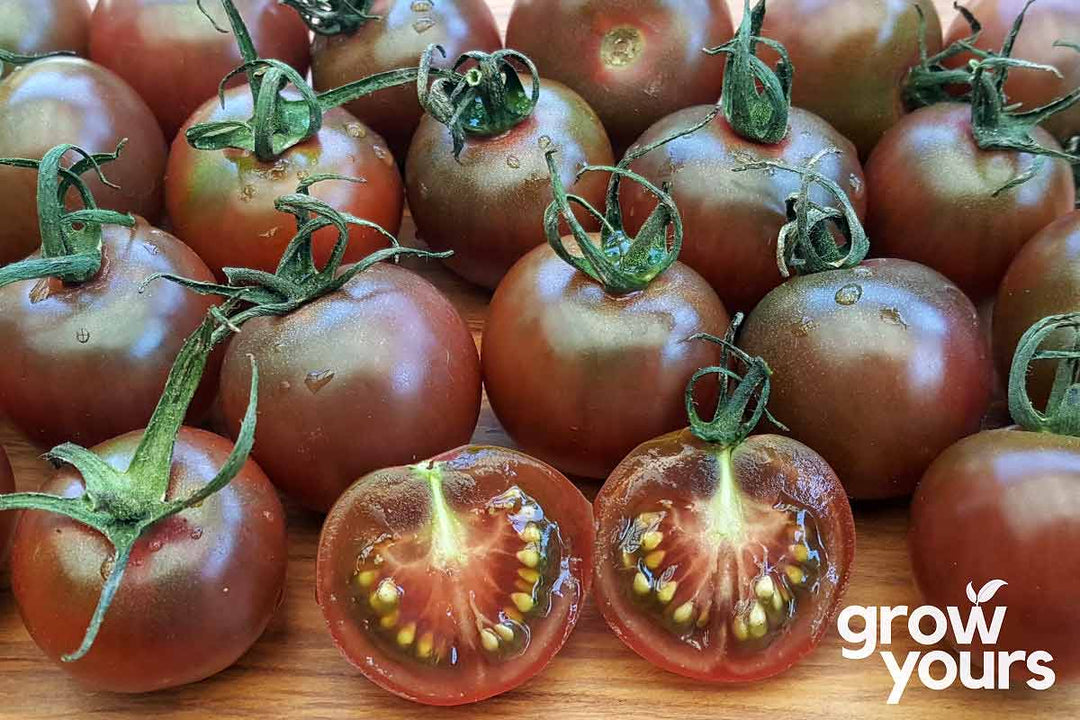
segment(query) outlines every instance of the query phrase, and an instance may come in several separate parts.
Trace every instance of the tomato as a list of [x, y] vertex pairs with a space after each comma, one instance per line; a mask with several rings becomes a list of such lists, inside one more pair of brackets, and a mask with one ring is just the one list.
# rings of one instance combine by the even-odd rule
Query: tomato
[[[316, 33], [312, 47], [312, 74], [315, 87], [321, 91], [329, 90], [377, 73], [404, 67], [416, 66], [429, 44], [437, 44], [444, 48], [447, 58], [455, 58], [467, 51], [493, 52], [502, 47], [498, 27], [489, 5], [483, 0], [458, 0], [454, 3], [435, 0], [375, 0], [367, 11], [378, 18], [366, 22], [353, 33], [329, 36]], [[386, 139], [395, 157], [404, 160], [412, 137], [423, 115], [414, 87], [403, 86], [386, 90], [347, 104], [345, 108]]]
[[[247, 151], [231, 149], [208, 151], [194, 149], [186, 141], [183, 130], [174, 141], [169, 155], [165, 184], [167, 209], [177, 235], [197, 251], [216, 273], [223, 267], [248, 267], [272, 272], [294, 233], [295, 223], [289, 215], [274, 210], [275, 199], [295, 191], [299, 182], [315, 174], [335, 174], [355, 178], [360, 182], [321, 182], [310, 193], [342, 211], [376, 223], [395, 235], [400, 228], [404, 201], [400, 174], [384, 141], [343, 109], [326, 111], [322, 127], [314, 137], [291, 148], [272, 162], [264, 163]], [[202, 105], [189, 120], [184, 130], [197, 123], [250, 119], [252, 112], [251, 90], [246, 86], [228, 89], [224, 109], [215, 98]], [[346, 259], [353, 262], [386, 245], [385, 237], [366, 227], [353, 230]], [[325, 263], [336, 239], [335, 230], [328, 228], [318, 235], [315, 247], [316, 263]], [[287, 99], [297, 99], [297, 93], [285, 92]]]
[[85, 0], [3, 0], [0, 4], [0, 48], [22, 55], [31, 55], [57, 51], [72, 51], [80, 55], [86, 55], [88, 43], [90, 7]]
[[[789, 172], [732, 172], [747, 155], [797, 166], [825, 149], [836, 148], [840, 154], [824, 156], [816, 169], [846, 190], [861, 220], [866, 211], [865, 183], [855, 147], [821, 118], [797, 108], [791, 108], [787, 136], [775, 146], [742, 139], [721, 114], [702, 129], [653, 150], [631, 164], [631, 168], [656, 184], [671, 183], [670, 191], [683, 216], [687, 232], [680, 259], [705, 277], [731, 310], [750, 310], [765, 294], [783, 280], [777, 267], [776, 246], [780, 229], [787, 221], [786, 204], [789, 197], [799, 191], [800, 177]], [[703, 106], [680, 110], [652, 126], [634, 145], [644, 146], [699, 123], [712, 108]], [[634, 230], [645, 221], [654, 200], [636, 184], [623, 186], [623, 200], [629, 227]], [[836, 199], [819, 187], [811, 192], [812, 200], [839, 209]]]
[[378, 471], [361, 478], [344, 494], [327, 517], [319, 543], [316, 571], [317, 598], [336, 646], [369, 680], [402, 697], [431, 705], [457, 705], [481, 700], [517, 687], [542, 670], [563, 645], [576, 625], [592, 580], [593, 519], [589, 503], [565, 477], [552, 468], [515, 450], [469, 445], [415, 465]]
[[[1074, 208], [1075, 184], [1067, 162], [1041, 157], [1035, 177], [994, 197], [994, 193], [1018, 176], [1030, 170], [1037, 159], [1034, 155], [1006, 150], [980, 150], [972, 134], [972, 108], [967, 104], [943, 103], [916, 110], [885, 134], [866, 165], [869, 200], [868, 229], [878, 255], [904, 258], [928, 265], [945, 275], [978, 302], [994, 294], [1017, 251], [1045, 226]], [[1043, 145], [1058, 147], [1049, 133], [1037, 128], [1033, 137]]]
[[541, 85], [540, 100], [530, 116], [506, 132], [492, 137], [470, 136], [459, 159], [454, 159], [451, 132], [429, 115], [422, 118], [406, 161], [406, 187], [410, 210], [416, 222], [419, 236], [435, 251], [453, 250], [455, 254], [445, 262], [454, 272], [474, 283], [493, 289], [517, 260], [544, 241], [543, 216], [551, 198], [544, 152], [549, 146], [559, 149], [560, 176], [574, 194], [600, 205], [606, 184], [604, 179], [594, 172], [575, 181], [575, 173], [586, 165], [609, 165], [614, 162], [611, 147], [601, 121], [581, 97], [559, 83], [544, 80]]
[[[936, 54], [942, 47], [941, 25], [933, 0], [770, 0], [762, 34], [781, 42], [788, 49], [795, 73], [792, 101], [794, 105], [819, 115], [855, 144], [862, 158], [866, 158], [885, 132], [899, 121], [905, 111], [902, 99], [902, 88], [909, 69], [919, 62], [919, 22], [915, 4], [922, 9], [927, 21], [926, 43], [929, 54]], [[763, 57], [770, 56], [770, 51], [762, 51]]]
[[715, 363], [718, 351], [707, 343], [687, 342], [696, 333], [724, 334], [730, 319], [721, 301], [700, 275], [677, 261], [642, 290], [617, 296], [560, 259], [547, 244], [530, 252], [512, 268], [493, 295], [483, 338], [482, 357], [485, 385], [493, 410], [512, 438], [526, 451], [570, 474], [603, 479], [637, 444], [685, 423], [683, 400], [685, 384], [697, 368]]
[[[171, 139], [192, 113], [216, 94], [221, 78], [243, 62], [232, 35], [218, 32], [193, 0], [100, 0], [95, 7], [90, 28], [90, 58], [115, 72], [132, 85], [146, 101], [156, 116], [167, 139]], [[295, 13], [274, 0], [234, 0], [262, 56], [284, 61], [305, 74], [310, 60], [307, 28]], [[228, 27], [228, 22], [218, 0], [202, 3], [220, 27]]]
[[[86, 283], [68, 284], [54, 278], [17, 282], [0, 289], [0, 345], [4, 347], [5, 361], [0, 364], [0, 409], [35, 442], [48, 447], [68, 440], [89, 445], [147, 425], [183, 339], [201, 323], [213, 301], [159, 280], [140, 290], [144, 281], [154, 273], [172, 273], [212, 282], [214, 276], [194, 252], [172, 236], [138, 219], [133, 229], [110, 225], [103, 227], [103, 265], [97, 275]], [[208, 407], [217, 383], [207, 381], [194, 411], [195, 417]]]
[[[89, 61], [72, 58], [52, 58], [33, 62], [0, 82], [0, 157], [40, 158], [51, 148], [62, 143], [73, 143], [92, 153], [112, 152], [122, 138], [129, 140], [122, 157], [107, 167], [106, 176], [119, 189], [107, 187], [95, 176], [87, 175], [87, 184], [101, 207], [141, 215], [153, 224], [161, 211], [166, 145], [152, 113], [131, 87], [110, 71]], [[36, 207], [36, 177], [24, 170], [0, 166], [0, 186], [4, 187], [0, 207], [5, 220], [0, 229], [0, 265], [24, 258], [40, 245]]]
[[616, 634], [639, 655], [665, 670], [705, 681], [750, 681], [781, 673], [813, 650], [828, 630], [848, 581], [854, 554], [854, 525], [850, 507], [835, 473], [821, 457], [794, 439], [773, 435], [757, 435], [729, 450], [700, 440], [686, 428], [639, 445], [613, 472], [597, 497], [596, 592], [599, 609]]
[[364, 474], [386, 466], [416, 461], [467, 442], [475, 429], [481, 401], [481, 378], [476, 347], [466, 325], [449, 301], [422, 277], [384, 262], [359, 273], [338, 291], [322, 297], [285, 316], [253, 319], [229, 344], [221, 373], [221, 405], [227, 425], [236, 433], [248, 404], [249, 353], [255, 357], [263, 379], [259, 396], [260, 418], [253, 455], [278, 487], [307, 508], [325, 512], [351, 483]]
[[[1027, 11], [1012, 54], [1015, 58], [1053, 66], [1061, 72], [1061, 77], [1049, 72], [1019, 69], [1010, 73], [1005, 88], [1011, 102], [1022, 103], [1026, 109], [1033, 109], [1071, 92], [1080, 84], [1080, 54], [1068, 47], [1053, 47], [1056, 40], [1080, 42], [1080, 7], [1072, 0], [1039, 0]], [[983, 29], [974, 46], [984, 49], [997, 51], [1001, 48], [1016, 18], [1024, 8], [1026, 0], [971, 0], [963, 5], [975, 15]], [[1080, 106], [1075, 106], [1048, 119], [1043, 126], [1063, 142], [1080, 133]], [[971, 36], [971, 28], [962, 16], [956, 16], [946, 34], [946, 42], [951, 43]], [[969, 54], [960, 54], [949, 63], [958, 67], [971, 59]]]
[[[259, 638], [279, 604], [284, 585], [287, 555], [283, 508], [270, 482], [250, 460], [228, 486], [191, 508], [158, 523], [137, 541], [130, 563], [92, 649], [84, 658], [61, 666], [89, 688], [128, 693], [147, 692], [202, 680], [233, 664]], [[17, 529], [11, 555], [12, 589], [26, 627], [38, 646], [53, 660], [79, 646], [113, 560], [113, 549], [103, 535], [65, 517], [38, 511], [26, 511]], [[181, 429], [175, 448], [167, 497], [177, 498], [209, 483], [228, 456], [232, 445], [221, 437], [193, 428]], [[127, 467], [143, 434], [141, 430], [105, 442], [92, 450], [114, 468]], [[46, 481], [41, 491], [76, 498], [85, 492], [80, 474], [66, 467]]]
[[953, 442], [977, 430], [990, 401], [992, 365], [974, 304], [954, 285], [932, 269], [906, 260], [878, 259], [850, 268], [795, 277], [769, 293], [748, 317], [741, 336], [744, 351], [764, 358], [774, 371], [770, 408], [775, 417], [789, 428], [791, 436], [818, 451], [836, 471], [850, 496], [861, 500], [908, 496], [931, 461]]
[[[0, 567], [6, 565], [11, 537], [14, 530], [16, 519], [11, 513], [0, 513]], [[13, 472], [5, 450], [0, 445], [0, 494], [12, 493], [16, 490]]]

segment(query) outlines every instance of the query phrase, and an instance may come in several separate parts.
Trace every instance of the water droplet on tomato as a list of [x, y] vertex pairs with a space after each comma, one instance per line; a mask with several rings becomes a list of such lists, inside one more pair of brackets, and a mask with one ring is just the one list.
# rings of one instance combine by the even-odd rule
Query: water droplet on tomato
[[149, 543], [148, 547], [151, 553], [155, 553], [160, 551], [163, 546], [160, 540], [154, 540]]
[[377, 158], [387, 165], [392, 165], [394, 161], [391, 153], [385, 148], [377, 144], [372, 146], [372, 151]]
[[420, 13], [432, 11], [433, 6], [431, 0], [415, 0], [410, 6], [412, 11]]
[[317, 393], [327, 386], [335, 377], [334, 371], [330, 370], [310, 372], [305, 379], [305, 384], [313, 394]]
[[848, 183], [853, 194], [861, 194], [863, 186], [863, 182], [855, 173], [849, 174]]
[[553, 146], [553, 142], [550, 136], [546, 135], [542, 135], [538, 140], [539, 147], [543, 150], [549, 150]]
[[511, 168], [515, 169], [520, 168], [520, 159], [513, 155], [508, 155], [506, 159], [506, 164]]
[[792, 332], [796, 337], [807, 337], [814, 328], [815, 330], [816, 324], [813, 319], [808, 316], [803, 316], [800, 321], [793, 325]]
[[429, 17], [421, 17], [414, 22], [412, 26], [415, 32], [422, 34], [431, 29], [435, 25], [435, 21]]
[[85, 344], [89, 342], [91, 336], [89, 330], [82, 328], [76, 332], [76, 337], [77, 341], [81, 344]]
[[835, 300], [837, 304], [845, 306], [853, 305], [861, 299], [862, 291], [861, 286], [855, 283], [850, 283], [840, 288], [835, 295]]
[[350, 137], [360, 139], [366, 137], [367, 133], [367, 129], [360, 123], [350, 123], [346, 125], [346, 132]]

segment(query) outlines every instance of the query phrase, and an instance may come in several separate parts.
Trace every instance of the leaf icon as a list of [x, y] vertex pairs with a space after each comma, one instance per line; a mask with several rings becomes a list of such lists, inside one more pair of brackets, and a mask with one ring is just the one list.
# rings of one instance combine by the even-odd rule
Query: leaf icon
[[978, 600], [975, 591], [971, 582], [969, 582], [966, 587], [966, 595], [970, 602], [974, 605], [978, 605]]
[[979, 604], [990, 601], [999, 590], [1008, 584], [1005, 580], [995, 579], [988, 582], [979, 590], [977, 598]]

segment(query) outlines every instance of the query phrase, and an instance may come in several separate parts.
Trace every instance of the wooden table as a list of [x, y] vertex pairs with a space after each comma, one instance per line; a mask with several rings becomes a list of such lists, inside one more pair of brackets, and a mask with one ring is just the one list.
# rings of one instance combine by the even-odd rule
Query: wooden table
[[[375, 687], [349, 666], [333, 647], [314, 599], [314, 557], [321, 518], [295, 510], [289, 512], [290, 547], [288, 593], [283, 607], [263, 637], [237, 665], [210, 680], [173, 691], [138, 698], [87, 692], [44, 659], [23, 628], [10, 592], [0, 590], [0, 717], [7, 718], [273, 718], [405, 718], [441, 716], [504, 718], [584, 718], [616, 716], [627, 718], [832, 718], [1008, 718], [1016, 716], [1080, 717], [1080, 687], [1059, 686], [1040, 694], [1026, 688], [1005, 692], [969, 691], [959, 687], [938, 693], [912, 685], [898, 707], [884, 704], [892, 685], [880, 657], [858, 662], [842, 659], [839, 636], [833, 630], [812, 657], [781, 677], [749, 686], [709, 687], [662, 672], [637, 657], [610, 632], [591, 602], [570, 641], [545, 672], [518, 690], [478, 705], [454, 710], [427, 709], [398, 699]], [[905, 548], [906, 504], [857, 508], [858, 550], [854, 577], [845, 603], [864, 605], [918, 605]], [[421, 270], [453, 298], [480, 341], [488, 295], [460, 282], [444, 270], [428, 265]], [[36, 450], [0, 419], [0, 441], [9, 449], [21, 490], [36, 488], [47, 469]], [[482, 443], [510, 444], [486, 403], [475, 438]], [[904, 629], [897, 629], [892, 650], [899, 655], [917, 648]], [[504, 23], [511, 0], [492, 0]], [[947, 0], [936, 0], [951, 18]], [[598, 488], [594, 485], [583, 487], [591, 497]]]

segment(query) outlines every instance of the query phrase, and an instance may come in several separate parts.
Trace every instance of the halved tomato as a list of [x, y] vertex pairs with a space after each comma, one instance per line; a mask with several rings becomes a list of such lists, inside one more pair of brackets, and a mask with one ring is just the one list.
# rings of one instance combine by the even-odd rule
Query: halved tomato
[[850, 506], [837, 476], [820, 455], [795, 440], [777, 435], [754, 435], [731, 448], [702, 441], [687, 428], [642, 444], [617, 467], [596, 498], [596, 597], [600, 610], [616, 634], [639, 655], [663, 669], [692, 678], [715, 682], [751, 681], [779, 674], [814, 649], [827, 630], [847, 584], [854, 553], [854, 526]]
[[416, 465], [381, 470], [361, 478], [342, 496], [327, 517], [320, 540], [317, 562], [317, 597], [334, 640], [347, 659], [376, 684], [406, 699], [433, 705], [457, 705], [481, 700], [517, 687], [541, 670], [565, 643], [578, 619], [592, 576], [591, 553], [595, 535], [590, 504], [559, 471], [515, 450], [467, 445]]

